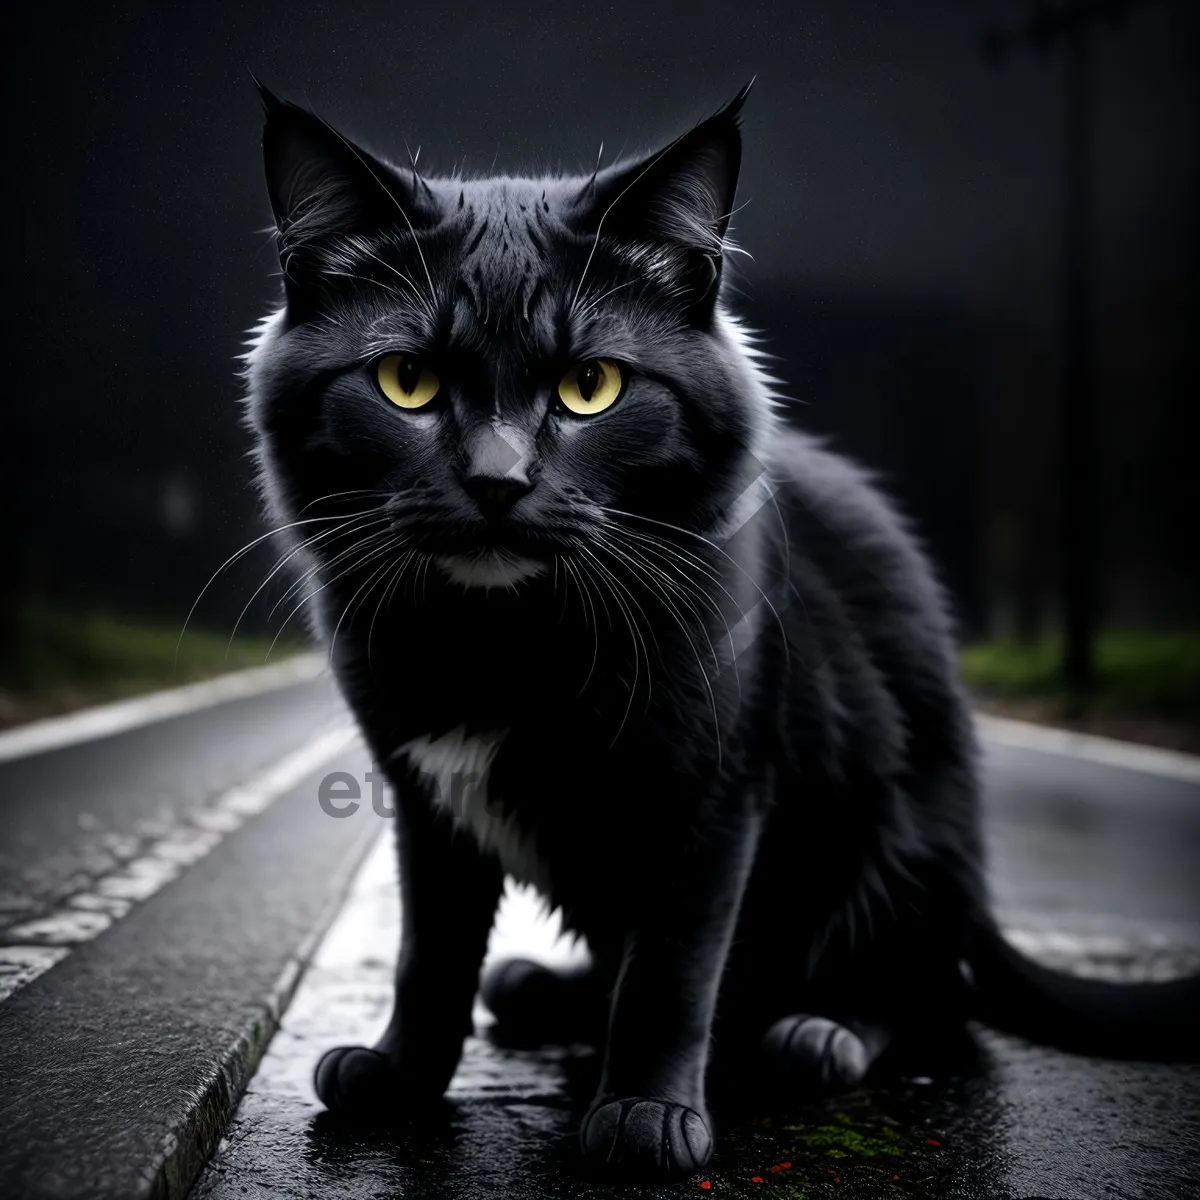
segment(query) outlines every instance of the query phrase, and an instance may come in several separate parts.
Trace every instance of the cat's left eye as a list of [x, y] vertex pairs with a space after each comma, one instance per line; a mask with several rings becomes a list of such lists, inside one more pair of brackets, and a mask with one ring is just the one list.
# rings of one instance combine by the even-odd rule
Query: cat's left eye
[[440, 384], [438, 377], [419, 359], [408, 355], [392, 354], [380, 359], [376, 365], [376, 377], [380, 388], [387, 399], [399, 407], [407, 409], [418, 409], [428, 404], [437, 394]]
[[574, 364], [558, 384], [558, 397], [569, 411], [580, 416], [589, 416], [597, 414], [612, 406], [620, 396], [623, 385], [621, 369], [615, 362], [605, 359], [592, 359]]

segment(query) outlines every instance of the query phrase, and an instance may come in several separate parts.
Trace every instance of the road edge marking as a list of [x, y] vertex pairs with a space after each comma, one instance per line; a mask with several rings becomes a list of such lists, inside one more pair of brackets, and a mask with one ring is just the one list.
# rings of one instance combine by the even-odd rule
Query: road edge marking
[[243, 783], [232, 785], [211, 805], [192, 813], [180, 826], [155, 840], [144, 853], [95, 880], [86, 891], [69, 897], [44, 916], [20, 921], [0, 932], [0, 963], [12, 966], [11, 974], [0, 975], [0, 1004], [65, 959], [72, 949], [98, 936], [214, 850], [224, 840], [348, 746], [358, 734], [356, 725], [340, 724], [316, 736]]
[[981, 738], [999, 745], [1021, 749], [1030, 749], [1193, 783], [1200, 783], [1200, 757], [1177, 751], [1049, 726], [1044, 726], [1007, 718], [975, 713], [976, 727]]
[[318, 678], [326, 668], [326, 657], [310, 651], [276, 664], [231, 672], [211, 679], [150, 693], [20, 725], [0, 733], [0, 763], [111, 736], [115, 734], [233, 700], [246, 698]]

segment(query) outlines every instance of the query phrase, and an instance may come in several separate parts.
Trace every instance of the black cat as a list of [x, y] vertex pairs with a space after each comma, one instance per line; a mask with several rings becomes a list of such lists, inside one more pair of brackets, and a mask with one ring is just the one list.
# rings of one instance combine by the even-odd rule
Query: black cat
[[603, 1081], [580, 1130], [587, 1157], [641, 1175], [681, 1175], [703, 1166], [713, 1149], [705, 1074], [724, 1065], [791, 1089], [856, 1083], [891, 1045], [944, 1045], [971, 1015], [1056, 1044], [1123, 1054], [1180, 1054], [1195, 1047], [1195, 982], [1123, 988], [1056, 975], [1019, 957], [1000, 937], [987, 910], [981, 864], [976, 751], [944, 597], [912, 536], [861, 471], [781, 421], [782, 406], [753, 343], [720, 298], [739, 163], [742, 95], [659, 152], [578, 178], [429, 179], [371, 156], [311, 114], [266, 94], [264, 149], [286, 295], [248, 352], [248, 404], [266, 501], [311, 592], [307, 606], [373, 754], [386, 765], [397, 794], [404, 921], [392, 1022], [377, 1047], [333, 1049], [317, 1066], [316, 1091], [331, 1109], [382, 1114], [441, 1096], [458, 1062], [504, 873], [534, 883], [588, 943], [593, 967], [567, 977], [518, 961], [490, 973], [482, 993], [503, 1026], [535, 1037], [604, 1039]]

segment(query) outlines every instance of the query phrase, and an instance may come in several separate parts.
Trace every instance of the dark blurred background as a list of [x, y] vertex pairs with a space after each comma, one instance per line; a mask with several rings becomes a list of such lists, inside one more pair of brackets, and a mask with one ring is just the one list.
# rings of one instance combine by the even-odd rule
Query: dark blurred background
[[[1196, 428], [1200, 239], [1200, 7], [1191, 0], [1041, 6], [1019, 0], [656, 4], [622, 1], [570, 10], [539, 5], [353, 3], [27, 5], [6, 71], [10, 371], [2, 426], [4, 720], [16, 720], [141, 673], [149, 678], [211, 572], [259, 530], [234, 362], [249, 326], [274, 303], [278, 289], [259, 155], [260, 111], [249, 73], [313, 107], [386, 156], [420, 148], [425, 170], [578, 170], [666, 139], [716, 107], [754, 74], [735, 236], [754, 257], [739, 264], [740, 307], [765, 334], [802, 423], [877, 469], [922, 530], [957, 601], [977, 678], [997, 694], [1053, 693], [1059, 676], [1072, 494], [1095, 544], [1081, 559], [1099, 647], [1093, 688], [1099, 693], [1126, 669], [1122, 706], [1190, 722], [1197, 712], [1199, 577], [1192, 527], [1200, 507]], [[1074, 84], [1091, 132], [1074, 218], [1067, 215], [1069, 34], [1052, 28], [1077, 16], [1089, 68]], [[194, 618], [220, 648], [271, 557], [263, 553], [216, 581]], [[1091, 378], [1084, 425], [1064, 414], [1071, 355], [1082, 356]], [[1064, 293], [1073, 271], [1089, 336], [1064, 351]], [[253, 636], [272, 633], [265, 609], [251, 613], [234, 661], [262, 656]], [[1073, 437], [1092, 467], [1074, 493], [1064, 485]], [[185, 670], [205, 670], [206, 642], [198, 635]], [[1072, 229], [1085, 253], [1069, 266], [1065, 248]]]

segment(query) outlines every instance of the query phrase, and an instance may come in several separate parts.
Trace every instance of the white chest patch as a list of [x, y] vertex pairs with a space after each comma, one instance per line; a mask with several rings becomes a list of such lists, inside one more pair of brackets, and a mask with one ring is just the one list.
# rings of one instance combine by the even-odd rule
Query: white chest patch
[[461, 726], [437, 738], [419, 737], [398, 748], [433, 784], [433, 801], [450, 813], [458, 825], [468, 830], [483, 850], [495, 854], [505, 871], [519, 882], [531, 884], [544, 893], [548, 891], [548, 875], [531, 842], [511, 817], [490, 808], [488, 801], [488, 778], [493, 760], [503, 741], [507, 730], [469, 736]]

